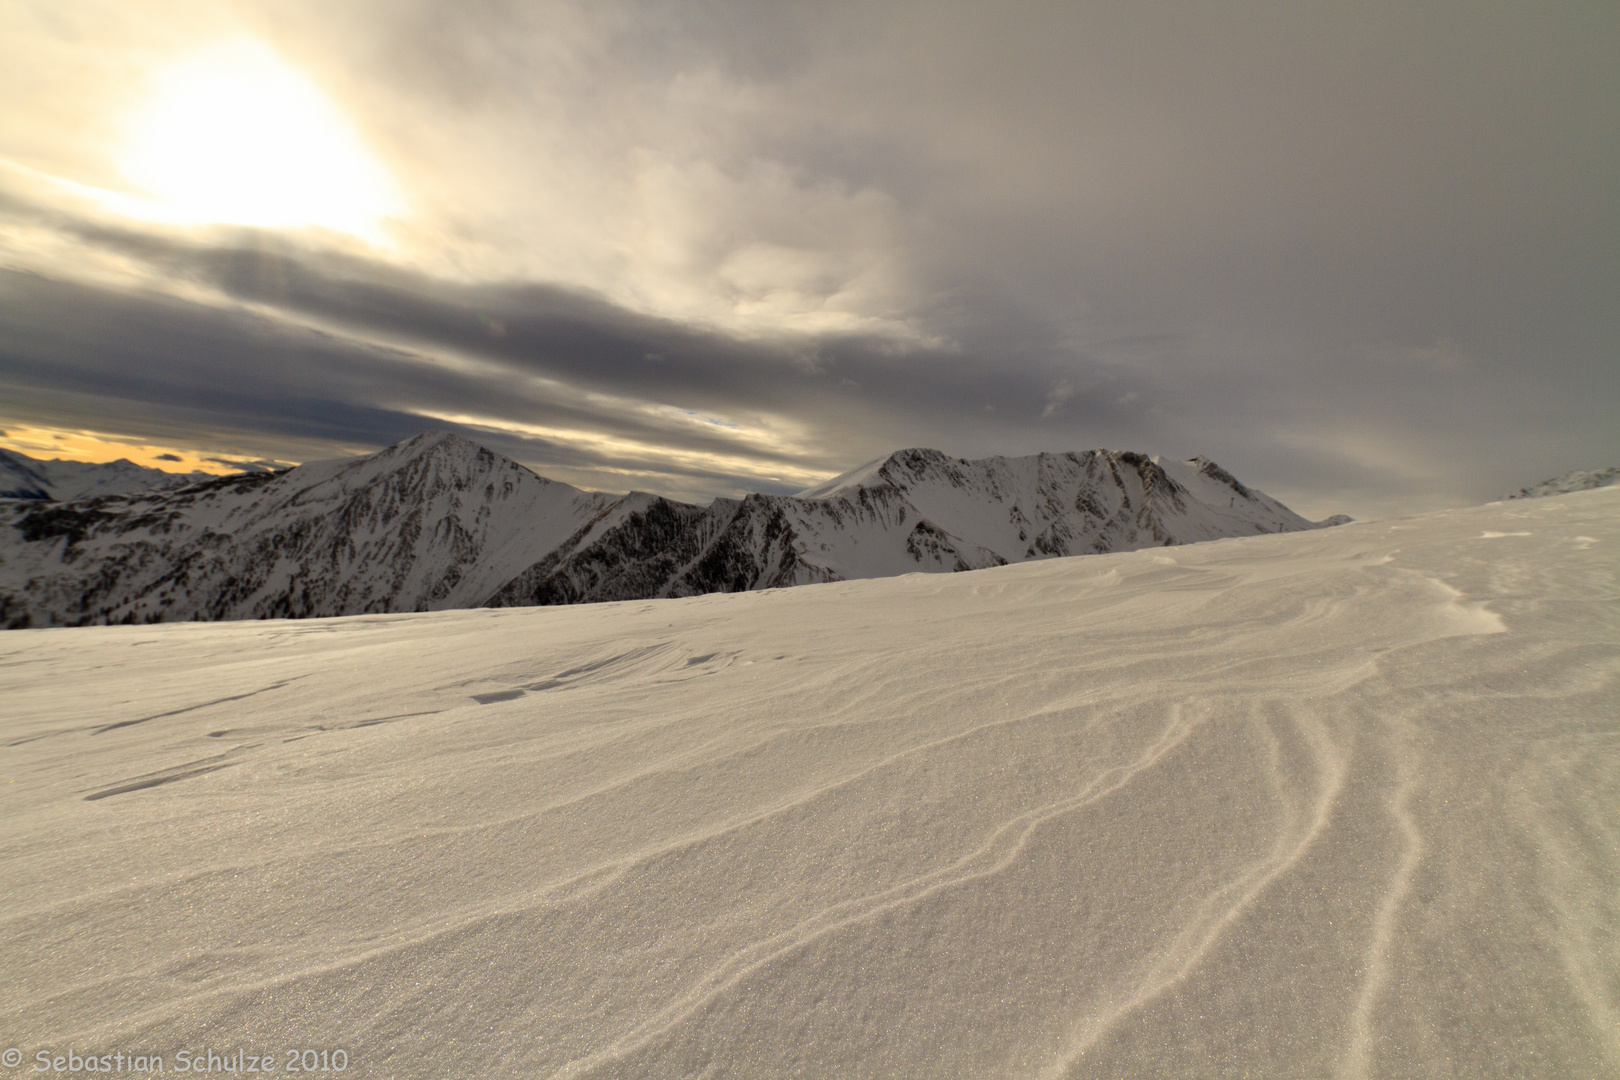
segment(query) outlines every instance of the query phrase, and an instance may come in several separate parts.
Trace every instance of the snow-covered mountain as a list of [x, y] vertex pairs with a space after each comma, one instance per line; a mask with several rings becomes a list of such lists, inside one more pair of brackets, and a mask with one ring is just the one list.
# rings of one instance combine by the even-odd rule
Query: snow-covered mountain
[[1532, 498], [1555, 495], [1610, 486], [1620, 482], [1620, 467], [1594, 470], [1574, 470], [1563, 475], [1520, 490], [1504, 497], [1508, 499]]
[[198, 472], [176, 473], [136, 465], [124, 458], [108, 463], [91, 463], [63, 460], [43, 460], [0, 448], [0, 499], [75, 501], [110, 495], [122, 495], [186, 485], [209, 479], [211, 474]]
[[433, 431], [363, 458], [306, 464], [288, 471], [213, 479], [178, 489], [63, 503], [0, 503], [0, 626], [321, 616], [488, 606], [507, 607], [696, 595], [905, 574], [976, 569], [1056, 556], [1114, 551], [1319, 527], [1203, 459], [1175, 463], [1107, 450], [965, 461], [931, 450], [903, 450], [798, 496], [751, 495], [698, 507], [639, 492], [621, 496], [585, 492], [541, 477], [456, 434]]
[[1132, 452], [1094, 451], [966, 461], [933, 450], [915, 449], [893, 453], [793, 497], [755, 495], [696, 508], [644, 495], [617, 523], [563, 546], [489, 598], [491, 607], [694, 595], [923, 572], [962, 571], [1049, 557], [1107, 552], [1319, 527], [1207, 461], [1164, 462]]
[[0, 587], [0, 624], [12, 626], [316, 616], [472, 607], [621, 500], [550, 481], [453, 433], [427, 433], [365, 458], [309, 463], [287, 471], [213, 479], [183, 488], [64, 504], [8, 503], [0, 509]]

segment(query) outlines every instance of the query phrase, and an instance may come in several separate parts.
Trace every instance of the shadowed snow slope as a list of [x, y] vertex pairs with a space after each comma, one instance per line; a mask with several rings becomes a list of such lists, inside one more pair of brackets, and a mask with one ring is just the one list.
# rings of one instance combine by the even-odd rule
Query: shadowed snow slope
[[1620, 1076], [1620, 947], [1620, 489], [1329, 529], [996, 568], [664, 601], [285, 621], [15, 631], [0, 676], [6, 782], [0, 785], [0, 1027], [31, 1063], [39, 1050], [179, 1052], [210, 1048], [344, 1047], [355, 1077], [1581, 1077]]

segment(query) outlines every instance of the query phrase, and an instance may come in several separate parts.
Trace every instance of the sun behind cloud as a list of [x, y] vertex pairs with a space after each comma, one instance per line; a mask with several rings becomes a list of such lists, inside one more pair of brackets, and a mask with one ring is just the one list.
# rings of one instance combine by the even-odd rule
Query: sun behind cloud
[[174, 63], [157, 74], [153, 96], [129, 118], [118, 163], [123, 176], [152, 201], [145, 208], [155, 217], [186, 224], [230, 224], [269, 228], [320, 227], [381, 241], [383, 220], [402, 211], [402, 198], [388, 173], [367, 150], [350, 123], [308, 78], [256, 41], [245, 39], [222, 43]]

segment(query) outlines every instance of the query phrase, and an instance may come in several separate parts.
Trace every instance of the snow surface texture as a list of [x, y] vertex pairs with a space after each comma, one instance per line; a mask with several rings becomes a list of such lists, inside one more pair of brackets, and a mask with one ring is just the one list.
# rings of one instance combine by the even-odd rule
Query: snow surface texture
[[89, 463], [65, 460], [41, 460], [0, 448], [0, 499], [18, 499], [68, 501], [91, 499], [109, 495], [126, 495], [155, 489], [176, 487], [212, 478], [207, 472], [175, 473], [139, 466], [123, 459], [108, 463]]
[[341, 615], [488, 606], [522, 606], [696, 595], [929, 571], [952, 572], [1036, 559], [1318, 527], [1204, 460], [1164, 464], [1139, 454], [1103, 451], [969, 462], [924, 449], [899, 452], [816, 497], [748, 496], [695, 507], [641, 492], [617, 497], [556, 484], [453, 433], [434, 431], [365, 458], [309, 464], [280, 474], [233, 477], [175, 491], [63, 504], [0, 503], [0, 627]]
[[0, 808], [0, 1027], [30, 1062], [38, 1048], [178, 1050], [184, 1047], [345, 1047], [354, 1077], [1610, 1077], [1620, 1075], [1620, 595], [1620, 488], [1340, 528], [998, 568], [666, 601], [271, 622], [18, 631], [5, 637]]
[[1610, 486], [1620, 482], [1620, 468], [1608, 468], [1596, 470], [1575, 470], [1554, 479], [1547, 480], [1509, 495], [1506, 499], [1534, 498]]

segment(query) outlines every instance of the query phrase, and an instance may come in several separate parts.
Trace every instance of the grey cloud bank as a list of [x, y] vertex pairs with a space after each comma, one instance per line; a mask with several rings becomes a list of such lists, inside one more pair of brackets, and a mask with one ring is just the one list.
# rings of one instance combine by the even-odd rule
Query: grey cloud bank
[[[372, 448], [448, 422], [550, 476], [611, 491], [640, 486], [679, 497], [794, 489], [892, 448], [928, 444], [965, 457], [1107, 446], [1214, 459], [1305, 513], [1367, 516], [1484, 500], [1550, 475], [1620, 461], [1620, 318], [1611, 299], [1620, 280], [1620, 14], [1610, 7], [1228, 5], [1198, 12], [1171, 5], [883, 5], [350, 5], [339, 13], [299, 3], [173, 15], [165, 35], [91, 3], [64, 15], [29, 6], [7, 15], [0, 52], [73, 59], [73, 76], [16, 88], [0, 117], [0, 157], [85, 184], [113, 185], [89, 120], [120, 65], [231, 32], [260, 37], [343, 107], [411, 197], [393, 249], [370, 252], [309, 233], [167, 229], [88, 214], [0, 172], [0, 373], [5, 421], [127, 431], [286, 461]], [[49, 131], [36, 116], [47, 93], [70, 120]]]

